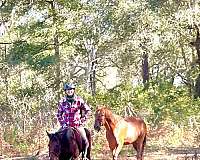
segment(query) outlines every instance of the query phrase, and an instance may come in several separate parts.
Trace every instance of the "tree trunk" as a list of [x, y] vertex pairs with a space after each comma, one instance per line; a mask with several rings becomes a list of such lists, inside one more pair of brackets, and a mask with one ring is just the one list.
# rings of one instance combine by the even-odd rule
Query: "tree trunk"
[[143, 58], [142, 61], [142, 75], [144, 88], [145, 90], [148, 89], [149, 83], [149, 73], [148, 58], [148, 53], [144, 52], [142, 58]]
[[[196, 40], [194, 42], [190, 42], [190, 44], [194, 46], [196, 50], [197, 56], [196, 64], [197, 62], [199, 69], [200, 67], [200, 34], [198, 26], [195, 24], [194, 26], [196, 30]], [[200, 73], [196, 79], [194, 90], [194, 98], [196, 98], [200, 97]]]
[[[8, 100], [9, 92], [8, 94], [9, 90], [8, 77], [9, 74], [8, 69], [6, 66], [6, 72], [3, 74], [5, 74], [5, 78], [6, 90], [6, 102], [8, 105]], [[6, 60], [7, 54], [7, 49], [5, 44], [5, 51], [4, 49], [5, 55], [6, 56], [4, 56]]]
[[196, 98], [200, 97], [200, 74], [199, 74], [196, 80], [194, 90], [195, 90], [194, 93], [194, 98]]
[[88, 40], [85, 45], [87, 49], [88, 53], [88, 69], [86, 74], [87, 78], [87, 88], [88, 92], [89, 92], [93, 95], [91, 96], [95, 96], [96, 92], [96, 70], [97, 58], [96, 53], [97, 49], [96, 49], [94, 44], [92, 40]]
[[94, 45], [92, 48], [91, 54], [92, 58], [91, 69], [90, 78], [91, 86], [91, 90], [92, 96], [95, 96], [96, 94], [96, 63], [97, 65], [96, 52]]
[[60, 58], [59, 45], [58, 34], [57, 31], [54, 37], [54, 46], [56, 61], [57, 62], [55, 72], [56, 75], [55, 80], [55, 88], [57, 92], [57, 98], [60, 99], [60, 91], [59, 93], [60, 85], [60, 80], [61, 82], [60, 77]]
[[[6, 104], [10, 103], [8, 102], [9, 92], [9, 86], [8, 82], [9, 74], [9, 70], [8, 65], [7, 67], [4, 63], [3, 65], [3, 68], [0, 76], [2, 76], [3, 80], [5, 83], [5, 93], [4, 97], [5, 95], [5, 100]], [[3, 63], [6, 59], [7, 57], [7, 45], [11, 44], [9, 43], [0, 43], [0, 59]]]
[[51, 4], [50, 5], [53, 15], [53, 23], [55, 32], [53, 38], [54, 45], [55, 57], [56, 62], [55, 71], [55, 83], [54, 81], [55, 87], [55, 93], [57, 93], [56, 97], [59, 99], [60, 99], [60, 90], [59, 92], [60, 86], [60, 81], [61, 83], [60, 76], [60, 58], [59, 43], [59, 34], [56, 23], [56, 10], [55, 6], [54, 1], [45, 1]]

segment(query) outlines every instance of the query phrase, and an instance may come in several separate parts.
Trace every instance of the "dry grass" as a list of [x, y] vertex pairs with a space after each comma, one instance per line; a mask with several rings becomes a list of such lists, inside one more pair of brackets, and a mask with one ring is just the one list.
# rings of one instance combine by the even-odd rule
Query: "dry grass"
[[[198, 132], [198, 125], [195, 129], [193, 128], [176, 126], [169, 123], [168, 125], [164, 125], [160, 127], [154, 128], [149, 129], [148, 134], [147, 141], [147, 145], [145, 148], [145, 160], [189, 160], [193, 158], [195, 160], [195, 156], [199, 159], [198, 155], [200, 152], [197, 148], [199, 148], [200, 136], [200, 132]], [[17, 157], [33, 157], [24, 159], [36, 159], [43, 160], [48, 159], [48, 138], [46, 134], [46, 130], [52, 132], [56, 131], [59, 126], [55, 123], [52, 125], [43, 123], [43, 127], [40, 122], [35, 124], [34, 128], [32, 125], [30, 129], [28, 129], [26, 133], [20, 132], [13, 134], [13, 128], [10, 126], [6, 128], [1, 127], [0, 138], [0, 159], [7, 159]], [[92, 142], [92, 158], [96, 160], [96, 159], [103, 160], [103, 159], [107, 160], [111, 159], [111, 155], [105, 135], [105, 129], [98, 133], [92, 129], [94, 127], [91, 127], [94, 122], [92, 117], [87, 127], [91, 129], [93, 135]], [[136, 152], [133, 150], [132, 146], [124, 146], [120, 154], [120, 160], [134, 160]]]

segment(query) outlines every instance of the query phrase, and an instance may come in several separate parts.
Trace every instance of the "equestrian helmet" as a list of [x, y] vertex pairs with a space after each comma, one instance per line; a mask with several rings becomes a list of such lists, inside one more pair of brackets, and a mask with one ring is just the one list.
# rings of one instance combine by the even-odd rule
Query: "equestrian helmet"
[[65, 83], [64, 86], [64, 91], [72, 89], [75, 89], [75, 84], [71, 83]]

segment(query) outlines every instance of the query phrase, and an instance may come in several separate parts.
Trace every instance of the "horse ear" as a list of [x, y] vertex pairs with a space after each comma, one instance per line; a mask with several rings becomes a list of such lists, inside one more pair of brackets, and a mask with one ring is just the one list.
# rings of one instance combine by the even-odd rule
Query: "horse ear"
[[51, 137], [51, 135], [46, 129], [46, 132], [49, 138]]
[[96, 108], [96, 110], [100, 110], [103, 106], [104, 105], [98, 105]]

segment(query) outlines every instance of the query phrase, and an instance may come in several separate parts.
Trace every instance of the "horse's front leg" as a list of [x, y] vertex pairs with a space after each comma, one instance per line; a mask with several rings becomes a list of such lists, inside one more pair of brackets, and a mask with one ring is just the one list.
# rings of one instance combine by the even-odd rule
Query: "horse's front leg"
[[116, 160], [115, 156], [116, 148], [116, 143], [115, 145], [111, 145], [111, 143], [109, 143], [109, 147], [112, 154], [113, 160]]
[[112, 150], [112, 152], [113, 160], [115, 160], [114, 154], [115, 155], [116, 148]]
[[123, 142], [119, 142], [121, 143], [118, 143], [115, 150], [112, 151], [114, 151], [113, 154], [113, 160], [117, 160], [119, 154], [123, 146]]
[[109, 146], [110, 150], [112, 153], [113, 160], [117, 160], [116, 152], [117, 148], [117, 144], [115, 143], [109, 143]]

